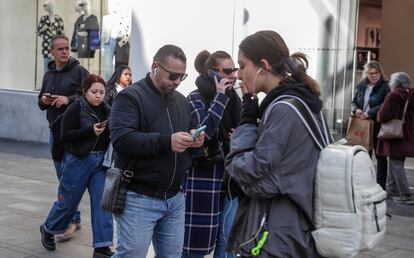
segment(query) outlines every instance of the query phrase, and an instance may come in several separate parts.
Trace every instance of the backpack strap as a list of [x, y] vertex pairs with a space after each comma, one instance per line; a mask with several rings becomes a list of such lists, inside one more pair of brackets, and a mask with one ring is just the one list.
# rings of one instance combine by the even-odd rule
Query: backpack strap
[[322, 128], [318, 124], [316, 119], [312, 112], [305, 102], [299, 98], [295, 96], [289, 95], [282, 95], [275, 99], [267, 110], [264, 116], [264, 124], [267, 118], [270, 111], [275, 105], [282, 104], [288, 105], [290, 107], [295, 111], [304, 124], [308, 131], [311, 136], [320, 150], [330, 143], [333, 142], [332, 137], [328, 132], [325, 119], [322, 113], [320, 113]]

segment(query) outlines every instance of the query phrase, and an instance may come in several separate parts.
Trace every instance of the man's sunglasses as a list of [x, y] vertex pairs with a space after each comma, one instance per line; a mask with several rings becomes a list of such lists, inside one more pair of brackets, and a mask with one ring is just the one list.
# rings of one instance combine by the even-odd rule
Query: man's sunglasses
[[168, 79], [172, 81], [177, 81], [175, 80], [180, 79], [180, 81], [182, 81], [186, 79], [188, 75], [189, 74], [181, 73], [177, 73], [169, 70], [164, 67], [159, 63], [157, 64], [165, 71], [169, 73], [169, 77]]
[[230, 75], [239, 70], [237, 69], [239, 68], [219, 68], [221, 69], [217, 68], [211, 68], [211, 70], [218, 72], [222, 72], [226, 74], [226, 75]]

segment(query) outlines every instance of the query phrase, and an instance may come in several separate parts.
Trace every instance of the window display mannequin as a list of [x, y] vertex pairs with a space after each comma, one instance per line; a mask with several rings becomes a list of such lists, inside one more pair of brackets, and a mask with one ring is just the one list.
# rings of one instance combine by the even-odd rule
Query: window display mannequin
[[72, 36], [71, 45], [71, 50], [74, 52], [78, 52], [78, 58], [94, 58], [95, 50], [99, 48], [100, 44], [99, 33], [99, 25], [98, 20], [96, 16], [92, 14], [90, 10], [91, 4], [90, 0], [78, 0], [76, 10], [83, 14], [80, 15], [76, 21], [74, 27], [74, 31]]
[[42, 50], [44, 69], [46, 73], [48, 64], [52, 59], [50, 52], [50, 43], [52, 38], [57, 35], [64, 35], [64, 26], [63, 19], [59, 15], [55, 14], [55, 7], [56, 5], [55, 0], [45, 0], [43, 4], [44, 9], [48, 14], [41, 17], [40, 21], [37, 28], [37, 34], [42, 37], [43, 41], [42, 42]]
[[109, 14], [103, 17], [102, 26], [102, 46], [103, 68], [103, 75], [105, 80], [108, 80], [113, 72], [114, 68], [114, 56], [115, 58], [115, 69], [121, 65], [128, 65], [129, 61], [129, 56], [130, 44], [129, 44], [131, 29], [131, 8], [129, 0], [116, 0], [108, 2], [108, 8]]

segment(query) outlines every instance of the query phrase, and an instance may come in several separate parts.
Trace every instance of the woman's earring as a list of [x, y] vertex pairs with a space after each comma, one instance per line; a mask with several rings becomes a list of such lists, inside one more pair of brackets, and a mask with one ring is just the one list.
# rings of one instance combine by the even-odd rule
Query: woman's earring
[[155, 68], [154, 71], [154, 75], [158, 74], [157, 73], [157, 68]]

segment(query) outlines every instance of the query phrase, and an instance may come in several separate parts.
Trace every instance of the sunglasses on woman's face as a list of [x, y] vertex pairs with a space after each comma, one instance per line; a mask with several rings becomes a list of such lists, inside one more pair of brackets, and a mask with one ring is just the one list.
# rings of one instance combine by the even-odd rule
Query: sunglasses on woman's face
[[175, 80], [180, 79], [180, 81], [181, 81], [185, 80], [188, 74], [182, 73], [177, 73], [169, 70], [164, 67], [159, 63], [158, 64], [162, 69], [168, 73], [169, 73], [169, 77], [168, 79], [172, 81], [177, 81]]
[[226, 75], [230, 75], [239, 70], [237, 69], [239, 68], [211, 68], [211, 70], [218, 72], [222, 72], [226, 74]]

